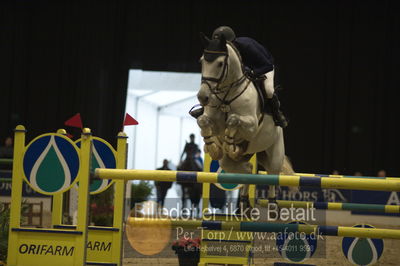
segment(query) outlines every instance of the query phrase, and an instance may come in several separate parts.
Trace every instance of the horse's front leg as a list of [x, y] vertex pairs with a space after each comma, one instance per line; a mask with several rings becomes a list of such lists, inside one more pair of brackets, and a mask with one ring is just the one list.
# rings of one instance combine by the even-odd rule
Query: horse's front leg
[[243, 140], [249, 141], [255, 136], [257, 129], [257, 121], [254, 117], [250, 115], [246, 116], [240, 116], [236, 114], [231, 114], [228, 118], [226, 123], [225, 136], [224, 148], [231, 158], [235, 160], [239, 160], [246, 149], [244, 145], [245, 141]]
[[223, 155], [222, 146], [220, 142], [214, 132], [216, 132], [214, 123], [213, 122], [208, 116], [204, 114], [197, 119], [197, 122], [201, 130], [201, 134], [203, 138], [205, 143], [204, 147], [204, 151], [205, 153], [209, 153], [212, 159], [215, 160], [219, 160], [221, 159]]

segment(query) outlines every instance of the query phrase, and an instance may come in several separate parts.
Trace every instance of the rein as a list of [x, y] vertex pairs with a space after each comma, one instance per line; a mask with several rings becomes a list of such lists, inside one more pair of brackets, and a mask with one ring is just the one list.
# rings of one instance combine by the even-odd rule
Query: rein
[[218, 94], [213, 93], [220, 102], [220, 103], [218, 106], [221, 110], [222, 111], [226, 113], [230, 111], [230, 104], [242, 95], [248, 87], [251, 82], [250, 80], [247, 80], [247, 84], [246, 85], [241, 91], [241, 92], [236, 95], [236, 96], [229, 100], [226, 100], [231, 88], [235, 87], [235, 83], [237, 82], [237, 85], [239, 85], [243, 83], [246, 79], [245, 75], [244, 77], [243, 75], [240, 79], [235, 82], [231, 84], [231, 85], [227, 91], [222, 99], [218, 96]]

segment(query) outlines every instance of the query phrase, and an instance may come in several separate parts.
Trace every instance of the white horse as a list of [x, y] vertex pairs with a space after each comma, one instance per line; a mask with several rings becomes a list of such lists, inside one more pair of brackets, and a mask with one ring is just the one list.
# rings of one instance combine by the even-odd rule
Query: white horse
[[[264, 167], [269, 174], [294, 174], [293, 170], [285, 155], [283, 132], [282, 128], [275, 125], [272, 116], [261, 112], [260, 102], [256, 88], [253, 84], [244, 74], [240, 55], [234, 45], [223, 38], [210, 40], [206, 36], [202, 35], [203, 44], [205, 48], [203, 55], [200, 60], [202, 68], [202, 80], [201, 87], [197, 95], [199, 101], [205, 112], [196, 119], [205, 142], [204, 151], [209, 153], [213, 160], [219, 160], [220, 165], [226, 172], [237, 173], [251, 173], [252, 166], [249, 161], [253, 154], [257, 154], [257, 162]], [[244, 186], [241, 192], [243, 198], [248, 198], [248, 186]]]

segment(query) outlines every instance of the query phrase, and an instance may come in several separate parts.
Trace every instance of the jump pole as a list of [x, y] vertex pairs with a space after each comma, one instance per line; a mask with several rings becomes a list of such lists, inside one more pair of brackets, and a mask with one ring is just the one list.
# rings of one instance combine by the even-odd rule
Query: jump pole
[[[343, 178], [354, 178], [373, 179], [395, 179], [400, 177], [382, 177], [364, 176], [352, 176], [342, 175], [326, 174], [322, 174], [304, 173], [295, 173], [293, 174], [297, 176], [310, 177], [324, 177]], [[263, 174], [265, 175], [268, 173], [265, 171], [258, 171], [259, 174]]]
[[400, 230], [392, 229], [364, 228], [353, 227], [333, 226], [312, 225], [298, 224], [266, 223], [268, 222], [248, 222], [224, 221], [185, 220], [159, 219], [143, 218], [129, 217], [127, 223], [132, 226], [143, 227], [161, 227], [182, 227], [190, 229], [218, 230], [231, 231], [263, 232], [288, 233], [300, 233], [321, 235], [330, 236], [348, 237], [371, 238], [400, 239]]
[[400, 181], [395, 180], [377, 179], [349, 178], [315, 177], [310, 177], [291, 175], [271, 175], [249, 174], [218, 173], [198, 172], [168, 171], [170, 170], [132, 170], [106, 169], [96, 168], [94, 175], [95, 178], [108, 179], [133, 180], [150, 180], [175, 182], [175, 181], [191, 183], [226, 183], [243, 184], [272, 185], [298, 187], [309, 187], [357, 190], [390, 191], [400, 191]]
[[292, 208], [290, 207], [297, 208], [313, 208], [321, 210], [329, 210], [366, 211], [370, 212], [391, 213], [400, 213], [400, 205], [388, 205], [372, 204], [350, 203], [328, 202], [322, 202], [300, 201], [278, 200], [271, 202], [266, 199], [260, 199], [256, 202], [262, 207], [266, 207], [270, 204], [276, 203], [279, 207]]

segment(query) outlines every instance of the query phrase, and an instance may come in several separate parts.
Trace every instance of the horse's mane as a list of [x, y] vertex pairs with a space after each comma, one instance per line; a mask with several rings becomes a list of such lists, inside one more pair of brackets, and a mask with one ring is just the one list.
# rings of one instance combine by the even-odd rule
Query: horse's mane
[[232, 42], [228, 41], [226, 41], [227, 45], [229, 45], [234, 51], [238, 57], [243, 74], [245, 71], [244, 65], [242, 59], [242, 58], [239, 51]]

